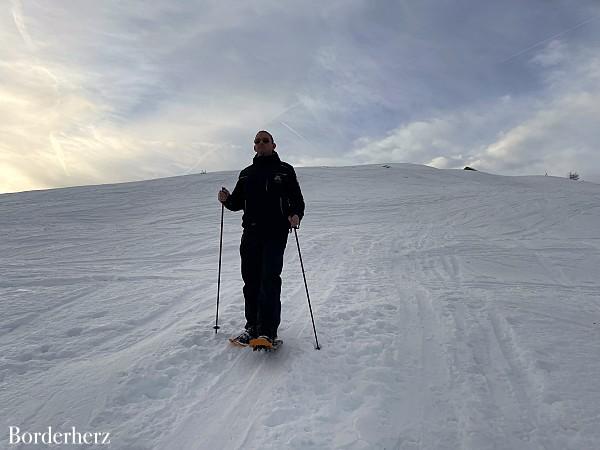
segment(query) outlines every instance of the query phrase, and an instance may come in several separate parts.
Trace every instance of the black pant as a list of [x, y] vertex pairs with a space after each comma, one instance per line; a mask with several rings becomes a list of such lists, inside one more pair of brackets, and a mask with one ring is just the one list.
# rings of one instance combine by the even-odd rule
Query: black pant
[[267, 232], [246, 229], [243, 233], [240, 248], [242, 277], [244, 282], [244, 288], [246, 328], [253, 335], [265, 335], [275, 339], [277, 335], [277, 330], [280, 323], [281, 305], [280, 299], [281, 287], [281, 273], [283, 266], [283, 257], [287, 241], [288, 230], [279, 230], [275, 232]]

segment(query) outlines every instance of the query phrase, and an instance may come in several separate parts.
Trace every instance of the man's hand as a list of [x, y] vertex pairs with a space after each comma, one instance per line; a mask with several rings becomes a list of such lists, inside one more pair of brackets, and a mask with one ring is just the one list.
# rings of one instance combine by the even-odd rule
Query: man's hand
[[300, 219], [298, 215], [294, 215], [292, 216], [288, 216], [288, 219], [292, 228], [298, 228], [300, 221]]
[[226, 202], [228, 198], [230, 195], [229, 191], [224, 187], [222, 187], [218, 194], [218, 200], [222, 203]]

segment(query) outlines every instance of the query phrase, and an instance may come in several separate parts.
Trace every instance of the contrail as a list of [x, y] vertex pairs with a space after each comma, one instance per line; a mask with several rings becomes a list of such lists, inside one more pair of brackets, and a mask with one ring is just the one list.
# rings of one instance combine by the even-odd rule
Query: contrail
[[302, 102], [298, 101], [297, 102], [286, 108], [274, 117], [266, 122], [267, 125], [275, 121], [286, 113], [295, 108], [298, 106], [302, 105]]
[[[28, 32], [25, 23], [22, 4], [20, 0], [11, 0], [13, 6], [11, 11], [16, 28], [28, 49], [33, 52], [36, 50], [36, 46]], [[45, 72], [54, 82], [54, 88], [57, 94], [59, 94], [59, 78], [42, 64], [37, 62], [37, 58], [34, 57], [34, 64], [29, 65], [31, 68]]]
[[13, 19], [16, 27], [18, 31], [29, 50], [35, 50], [35, 46], [26, 28], [25, 23], [23, 16], [23, 9], [20, 0], [12, 0], [13, 7], [12, 10]]
[[196, 167], [208, 157], [206, 156], [208, 155], [204, 154], [197, 159], [196, 163], [195, 163], [184, 172], [187, 175], [191, 173]]
[[522, 50], [515, 54], [500, 62], [500, 64], [503, 64], [525, 53], [526, 53], [534, 48], [539, 46], [549, 41], [557, 38], [563, 35], [583, 26], [588, 23], [594, 21], [599, 17], [593, 17], [583, 21], [570, 28], [542, 40]]
[[274, 117], [271, 120], [267, 121], [265, 125], [267, 125], [276, 121], [285, 127], [295, 135], [304, 141], [312, 147], [315, 148], [317, 147], [297, 131], [289, 125], [283, 121], [276, 119], [278, 119], [291, 110], [299, 106], [303, 105], [304, 102], [298, 101], [293, 104], [285, 109]]
[[58, 141], [54, 136], [52, 133], [49, 136], [50, 143], [56, 154], [56, 156], [59, 161], [60, 162], [64, 172], [67, 176], [71, 176], [67, 168], [64, 157], [64, 153], [62, 147]]
[[289, 130], [294, 134], [303, 140], [307, 143], [314, 148], [316, 146], [315, 145], [290, 126], [284, 122], [282, 121], [280, 121], [278, 122]]

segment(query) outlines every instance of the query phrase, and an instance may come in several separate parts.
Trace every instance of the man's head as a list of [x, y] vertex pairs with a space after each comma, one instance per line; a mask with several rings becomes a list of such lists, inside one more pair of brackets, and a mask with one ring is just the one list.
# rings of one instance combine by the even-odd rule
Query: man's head
[[272, 135], [268, 132], [264, 130], [260, 130], [256, 135], [254, 142], [254, 149], [256, 153], [260, 156], [268, 156], [272, 154], [276, 147]]

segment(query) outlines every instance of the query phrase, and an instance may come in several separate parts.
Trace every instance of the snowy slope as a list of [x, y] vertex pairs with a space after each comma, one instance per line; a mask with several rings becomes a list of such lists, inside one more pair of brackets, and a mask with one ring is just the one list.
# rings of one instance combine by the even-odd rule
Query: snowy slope
[[600, 185], [547, 177], [504, 177], [475, 172], [443, 171], [416, 165], [396, 165], [297, 169], [308, 207], [299, 236], [322, 351], [316, 350], [293, 233], [286, 248], [280, 334], [285, 343], [277, 354], [263, 354], [229, 346], [226, 339], [244, 325], [239, 261], [240, 215], [226, 211], [219, 334], [214, 335], [220, 216], [216, 193], [222, 184], [232, 189], [237, 172], [206, 174], [134, 183], [0, 195], [0, 448], [9, 448], [9, 425], [28, 432], [63, 431], [111, 432], [111, 448], [128, 449], [303, 448], [384, 449], [600, 449]]

